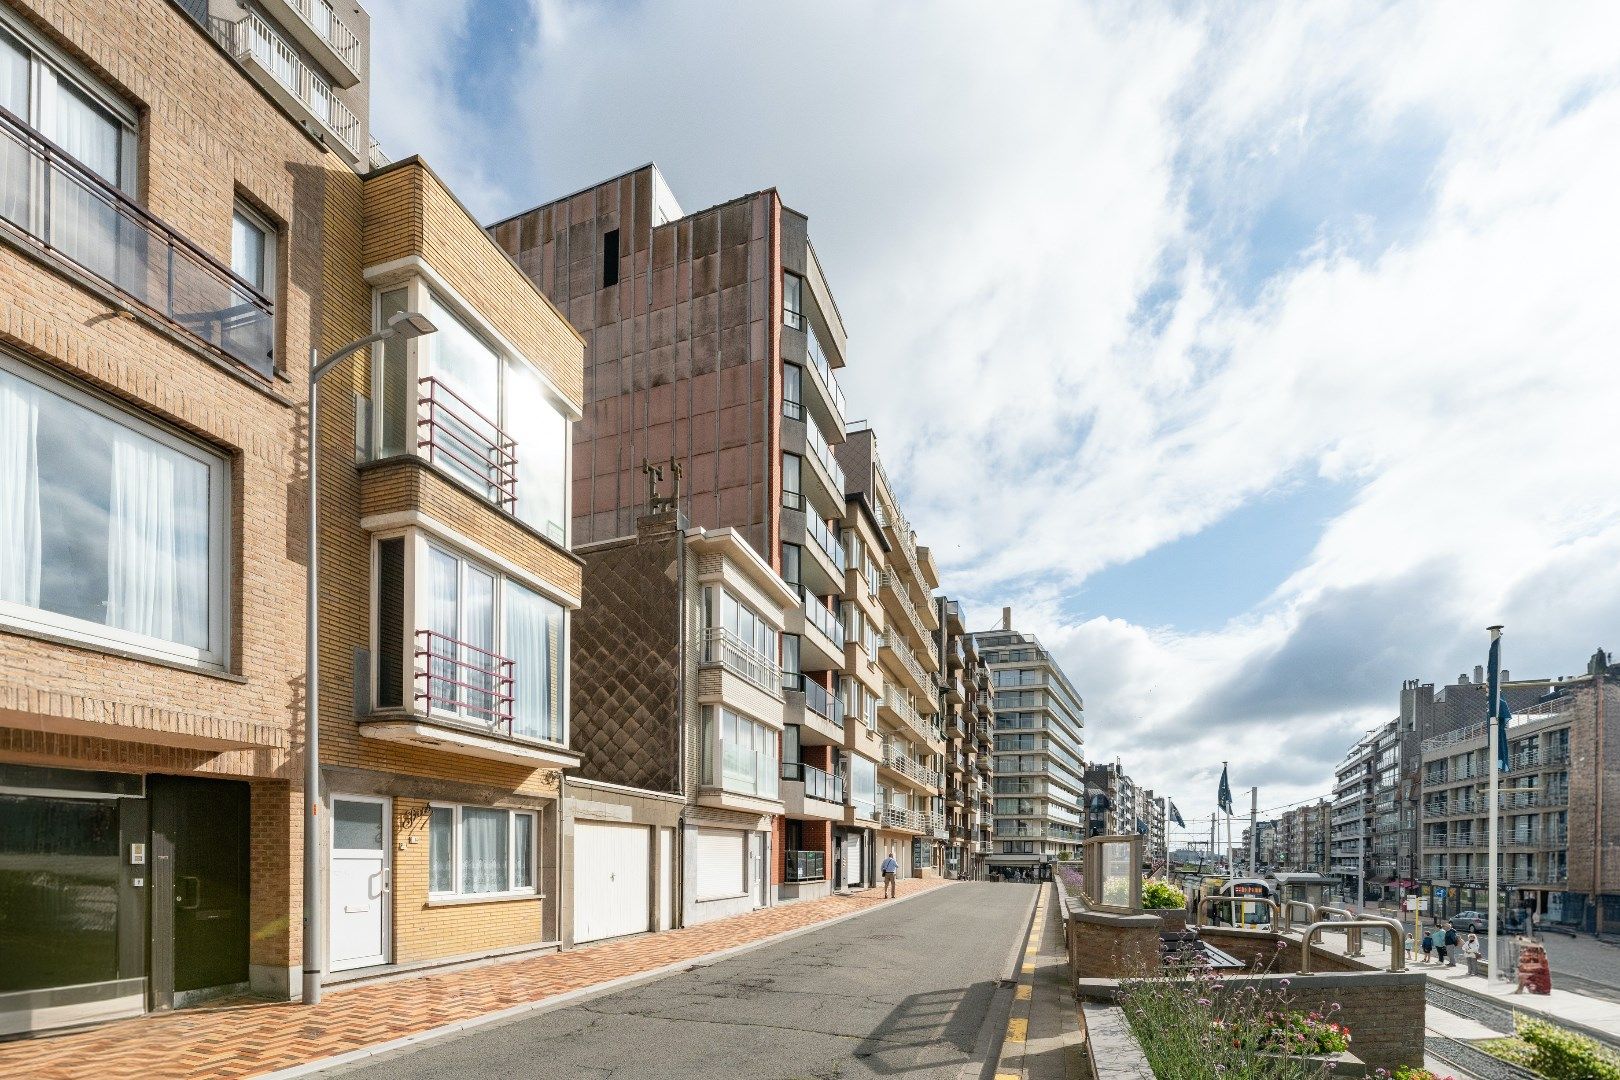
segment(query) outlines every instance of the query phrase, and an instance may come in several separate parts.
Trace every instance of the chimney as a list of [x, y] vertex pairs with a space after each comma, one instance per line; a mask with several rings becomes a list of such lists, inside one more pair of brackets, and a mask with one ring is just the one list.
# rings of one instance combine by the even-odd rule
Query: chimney
[[1009, 632], [1012, 628], [1012, 608], [1009, 606], [1004, 606], [1002, 612], [1002, 629]]
[[1473, 677], [1475, 683], [1482, 683], [1485, 681], [1484, 676], [1484, 668], [1480, 665], [1475, 665]]
[[1510, 679], [1510, 674], [1507, 669], [1503, 669], [1500, 673], [1500, 682], [1506, 684]]
[[1470, 683], [1469, 676], [1465, 673], [1460, 673], [1458, 679], [1458, 685], [1467, 685]]

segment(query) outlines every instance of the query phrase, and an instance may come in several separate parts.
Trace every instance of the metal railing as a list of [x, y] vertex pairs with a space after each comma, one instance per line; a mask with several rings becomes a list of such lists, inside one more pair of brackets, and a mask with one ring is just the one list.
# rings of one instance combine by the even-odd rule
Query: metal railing
[[806, 443], [816, 458], [824, 467], [838, 494], [843, 494], [846, 484], [844, 473], [813, 417], [809, 417], [805, 419]]
[[802, 604], [808, 623], [818, 629], [830, 639], [839, 651], [845, 646], [845, 637], [842, 624], [836, 616], [812, 594], [806, 591], [803, 598]]
[[414, 700], [429, 710], [476, 717], [492, 728], [504, 728], [506, 736], [513, 734], [515, 666], [514, 660], [432, 630], [421, 629], [415, 635], [416, 681]]
[[355, 34], [338, 16], [329, 0], [288, 0], [292, 7], [319, 37], [328, 44], [339, 57], [355, 74], [360, 73], [359, 41]]
[[807, 333], [806, 352], [812, 366], [822, 381], [830, 404], [840, 423], [844, 422], [846, 411], [844, 395], [812, 325], [807, 324], [805, 328]]
[[803, 783], [805, 797], [840, 804], [844, 803], [844, 778], [801, 762], [781, 762], [781, 779]]
[[1405, 971], [1405, 941], [1406, 933], [1404, 925], [1396, 919], [1377, 916], [1358, 916], [1354, 918], [1313, 922], [1304, 931], [1301, 943], [1302, 950], [1300, 974], [1310, 974], [1311, 950], [1312, 941], [1325, 929], [1369, 928], [1386, 930], [1390, 936], [1390, 972]]
[[427, 459], [483, 488], [485, 497], [510, 512], [515, 508], [518, 482], [517, 445], [499, 426], [438, 377], [425, 375], [419, 381], [418, 418], [418, 449], [424, 451]]
[[806, 530], [817, 546], [831, 561], [841, 574], [846, 568], [844, 551], [832, 529], [815, 513], [805, 512]]
[[0, 191], [0, 218], [28, 244], [62, 257], [122, 295], [195, 336], [268, 380], [274, 373], [275, 318], [272, 301], [244, 279], [136, 203], [130, 197], [5, 108], [0, 108], [0, 164], [10, 181]]
[[794, 883], [825, 880], [825, 853], [821, 851], [794, 851], [790, 850], [785, 852], [785, 880]]
[[918, 639], [926, 643], [924, 649], [933, 657], [933, 642], [932, 637], [911, 599], [908, 587], [904, 579], [893, 570], [884, 570], [879, 584], [891, 590], [905, 614], [911, 630]]
[[776, 694], [782, 682], [781, 671], [776, 662], [760, 653], [736, 635], [722, 627], [711, 627], [704, 630], [704, 651], [702, 657], [702, 664], [721, 666], [760, 688]]
[[887, 647], [895, 653], [904, 668], [920, 686], [927, 687], [929, 683], [928, 678], [903, 637], [890, 628], [885, 628], [881, 641], [882, 645]]
[[882, 825], [900, 828], [921, 833], [928, 832], [930, 823], [926, 814], [908, 808], [884, 807], [881, 811], [880, 821]]
[[364, 150], [360, 143], [360, 124], [353, 112], [336, 97], [330, 82], [310, 68], [283, 37], [255, 12], [249, 12], [238, 20], [211, 19], [211, 30], [216, 39], [238, 60], [250, 57], [288, 91], [344, 144], [357, 158]]
[[896, 688], [886, 682], [884, 685], [883, 706], [896, 714], [904, 724], [918, 736], [926, 741], [928, 734], [928, 727], [910, 701]]
[[789, 675], [784, 678], [784, 686], [789, 689], [804, 693], [806, 709], [836, 725], [842, 725], [845, 713], [842, 700], [837, 696], [803, 675]]
[[892, 743], [884, 743], [882, 761], [885, 766], [906, 776], [924, 786], [935, 789], [940, 788], [942, 779], [940, 773], [927, 768]]

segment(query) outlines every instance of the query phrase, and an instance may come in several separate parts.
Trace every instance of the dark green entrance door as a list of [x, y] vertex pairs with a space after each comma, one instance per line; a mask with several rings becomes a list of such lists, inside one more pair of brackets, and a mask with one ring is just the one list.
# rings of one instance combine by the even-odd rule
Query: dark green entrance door
[[185, 995], [198, 991], [235, 986], [249, 981], [249, 785], [240, 782], [155, 776], [149, 779], [153, 853], [152, 938], [154, 1007], [185, 1005]]

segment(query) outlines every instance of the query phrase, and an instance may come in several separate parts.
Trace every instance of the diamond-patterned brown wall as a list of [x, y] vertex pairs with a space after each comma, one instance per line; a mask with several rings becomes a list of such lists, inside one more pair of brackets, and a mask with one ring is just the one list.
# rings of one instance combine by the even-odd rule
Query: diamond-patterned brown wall
[[679, 619], [682, 608], [675, 579], [678, 540], [674, 534], [631, 540], [579, 553], [585, 558], [583, 607], [574, 616], [572, 716], [574, 749], [583, 756], [578, 775], [605, 782], [664, 791], [679, 791], [677, 732], [680, 717], [677, 676]]

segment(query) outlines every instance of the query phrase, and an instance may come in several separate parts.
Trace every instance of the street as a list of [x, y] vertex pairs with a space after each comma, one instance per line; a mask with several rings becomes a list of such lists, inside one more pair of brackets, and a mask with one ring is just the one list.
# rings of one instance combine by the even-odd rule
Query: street
[[963, 1078], [989, 1074], [1013, 993], [999, 984], [1013, 972], [1038, 889], [1032, 885], [964, 883], [724, 960], [565, 1008], [460, 1035], [322, 1074], [398, 1079], [506, 1076], [515, 1078], [652, 1077], [663, 1079], [739, 1077], [775, 1080], [866, 1077]]

